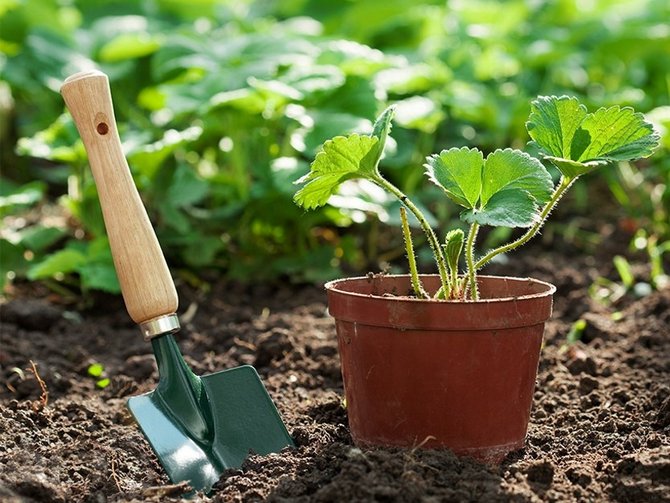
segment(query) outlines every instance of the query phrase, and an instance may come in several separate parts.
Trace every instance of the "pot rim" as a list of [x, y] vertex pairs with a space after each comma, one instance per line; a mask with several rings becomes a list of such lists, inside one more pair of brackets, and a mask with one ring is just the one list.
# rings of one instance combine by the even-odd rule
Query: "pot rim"
[[[371, 276], [359, 276], [335, 279], [325, 283], [324, 288], [328, 291], [336, 292], [339, 294], [360, 298], [372, 299], [396, 300], [404, 302], [414, 302], [422, 304], [430, 303], [439, 304], [485, 304], [542, 298], [549, 296], [553, 296], [557, 289], [555, 285], [544, 281], [529, 277], [500, 276], [496, 275], [477, 275], [477, 279], [487, 279], [531, 283], [545, 287], [544, 291], [534, 293], [516, 296], [498, 297], [475, 300], [447, 300], [430, 298], [424, 299], [400, 295], [391, 297], [387, 296], [354, 292], [338, 288], [339, 285], [355, 281], [360, 281], [371, 280]], [[382, 274], [379, 277], [383, 279], [387, 278], [392, 279], [405, 278], [409, 278], [409, 274]], [[440, 277], [436, 274], [419, 274], [420, 278]]]

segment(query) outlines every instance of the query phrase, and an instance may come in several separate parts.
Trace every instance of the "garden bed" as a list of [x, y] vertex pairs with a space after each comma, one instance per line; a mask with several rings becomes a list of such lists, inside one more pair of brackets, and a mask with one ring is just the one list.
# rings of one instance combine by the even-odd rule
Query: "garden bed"
[[[616, 501], [649, 502], [670, 500], [670, 289], [607, 309], [588, 298], [588, 287], [601, 272], [588, 260], [575, 261], [531, 252], [515, 257], [515, 271], [493, 266], [486, 273], [529, 275], [557, 284], [553, 319], [548, 322], [526, 448], [509, 456], [500, 467], [488, 467], [440, 451], [356, 448], [348, 433], [333, 320], [327, 314], [324, 292], [319, 288], [258, 286], [250, 289], [223, 282], [205, 294], [180, 286], [183, 333], [177, 338], [187, 361], [199, 375], [247, 363], [256, 366], [298, 447], [270, 456], [251, 456], [241, 468], [225, 472], [211, 497], [199, 495], [195, 501], [381, 501]], [[120, 298], [99, 299], [94, 309], [80, 309], [33, 289], [0, 306], [0, 501], [177, 501], [185, 487], [171, 485], [125, 407], [127, 397], [154, 389], [157, 377], [151, 350], [127, 315]], [[581, 341], [565, 349], [566, 335], [574, 321], [581, 318], [588, 322]], [[101, 377], [89, 376], [88, 368], [96, 362], [105, 368]], [[31, 367], [31, 360], [48, 393], [48, 402]], [[111, 380], [104, 388], [95, 384], [105, 376]], [[620, 310], [620, 321], [613, 321], [612, 312]]]

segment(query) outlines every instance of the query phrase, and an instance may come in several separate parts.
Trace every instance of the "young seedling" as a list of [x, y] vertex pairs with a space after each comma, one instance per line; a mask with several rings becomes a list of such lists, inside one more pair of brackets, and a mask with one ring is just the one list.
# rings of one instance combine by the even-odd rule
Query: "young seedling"
[[111, 382], [110, 378], [105, 376], [105, 370], [104, 366], [100, 363], [92, 363], [87, 369], [87, 374], [95, 379], [96, 379], [96, 387], [102, 389], [108, 386]]
[[[356, 178], [367, 179], [397, 197], [404, 206], [401, 215], [413, 286], [416, 296], [420, 298], [428, 297], [419, 279], [405, 211], [409, 211], [416, 217], [433, 253], [441, 284], [433, 298], [451, 300], [478, 300], [477, 272], [499, 254], [514, 250], [536, 236], [563, 195], [580, 176], [616, 161], [630, 161], [650, 156], [659, 143], [659, 136], [641, 114], [628, 107], [601, 108], [592, 114], [574, 97], [541, 96], [531, 103], [531, 114], [525, 127], [545, 162], [549, 162], [560, 171], [560, 179], [556, 185], [541, 161], [517, 149], [498, 149], [486, 156], [476, 148], [452, 148], [428, 157], [424, 166], [427, 178], [443, 190], [446, 196], [464, 208], [459, 217], [470, 226], [466, 235], [459, 229], [448, 232], [443, 245], [418, 207], [398, 188], [381, 175], [379, 166], [395, 109], [389, 106], [376, 120], [371, 135], [350, 134], [327, 140], [311, 165], [310, 172], [295, 183], [302, 185], [293, 198], [300, 207], [311, 209], [325, 205], [343, 181]], [[475, 257], [475, 247], [478, 231], [482, 225], [527, 228], [519, 238], [489, 251], [481, 257]], [[466, 265], [464, 273], [459, 273], [459, 258], [463, 251]]]

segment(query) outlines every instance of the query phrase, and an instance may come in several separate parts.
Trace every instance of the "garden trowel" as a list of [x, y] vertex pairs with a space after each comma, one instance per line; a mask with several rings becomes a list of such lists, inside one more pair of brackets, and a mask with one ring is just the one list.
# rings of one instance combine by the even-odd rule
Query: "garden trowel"
[[61, 92], [86, 148], [97, 188], [116, 269], [127, 309], [132, 319], [139, 325], [146, 340], [151, 342], [159, 372], [159, 381], [155, 391], [128, 399], [128, 406], [173, 483], [186, 481], [196, 490], [208, 492], [225, 469], [240, 466], [251, 451], [260, 454], [276, 452], [293, 443], [274, 405], [254, 368], [246, 365], [203, 376], [195, 376], [184, 360], [172, 335], [179, 330], [177, 293], [159, 244], [135, 185], [122, 149], [116, 126], [109, 83], [106, 75], [98, 71], [76, 73], [64, 81]]

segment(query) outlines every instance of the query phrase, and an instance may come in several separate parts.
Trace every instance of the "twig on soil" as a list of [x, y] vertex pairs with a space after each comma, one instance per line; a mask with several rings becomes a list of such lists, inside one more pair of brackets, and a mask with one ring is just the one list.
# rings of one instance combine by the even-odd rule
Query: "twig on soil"
[[40, 398], [38, 402], [33, 402], [32, 407], [35, 412], [38, 412], [42, 410], [47, 407], [48, 401], [48, 393], [47, 389], [46, 384], [39, 374], [35, 362], [30, 360], [31, 367], [26, 370], [32, 373], [36, 379], [41, 389], [41, 393]]
[[142, 491], [142, 496], [146, 498], [176, 496], [190, 492], [193, 488], [185, 481], [178, 484], [159, 486], [151, 487], [147, 488]]
[[425, 444], [431, 440], [435, 440], [435, 437], [431, 435], [428, 435], [423, 441], [412, 448], [412, 452], [414, 452], [418, 449], [422, 448]]
[[112, 477], [119, 492], [123, 492], [120, 479], [117, 473], [116, 472], [116, 467], [117, 455], [114, 451], [111, 455], [110, 463], [111, 473]]
[[249, 342], [243, 340], [237, 337], [234, 337], [233, 342], [238, 346], [239, 346], [243, 347], [252, 351], [256, 351], [257, 347], [253, 344]]
[[433, 466], [427, 464], [419, 460], [416, 456], [417, 453], [421, 451], [423, 446], [429, 441], [435, 439], [435, 437], [429, 434], [422, 442], [416, 445], [410, 450], [405, 452], [404, 455], [405, 460], [403, 472], [403, 478], [407, 474], [412, 473], [410, 466], [419, 466], [427, 470], [430, 470], [434, 472], [439, 472], [439, 469]]

